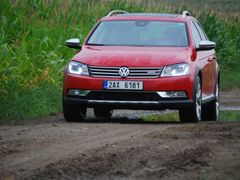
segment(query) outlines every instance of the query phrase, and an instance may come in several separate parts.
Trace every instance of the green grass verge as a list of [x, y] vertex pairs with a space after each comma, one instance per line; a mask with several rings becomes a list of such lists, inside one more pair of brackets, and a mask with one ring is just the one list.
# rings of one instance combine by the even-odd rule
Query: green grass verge
[[231, 71], [233, 72], [229, 71], [231, 72], [222, 72], [221, 74], [221, 78], [220, 82], [221, 82], [220, 84], [222, 92], [223, 91], [228, 91], [235, 88], [240, 88], [240, 71]]
[[[148, 115], [144, 115], [139, 118], [143, 119], [144, 121], [157, 122], [179, 122], [179, 117], [178, 112], [169, 112], [171, 113], [156, 114]], [[221, 122], [225, 122], [240, 121], [240, 111], [220, 111], [219, 117], [219, 121]]]
[[165, 112], [167, 113], [157, 114], [152, 114], [140, 116], [139, 118], [144, 120], [145, 121], [161, 122], [175, 122], [179, 121], [179, 116], [177, 112]]
[[57, 88], [51, 85], [47, 84], [40, 84], [40, 85], [32, 89], [24, 89], [20, 91], [17, 91], [6, 98], [5, 98], [1, 100], [0, 112], [1, 116], [0, 120], [0, 124], [13, 124], [19, 121], [24, 120], [34, 119], [40, 117], [54, 114], [58, 113], [62, 110], [61, 105], [61, 94], [62, 94], [61, 90], [56, 90]]
[[240, 111], [220, 111], [220, 121], [228, 122], [235, 121], [240, 121]]

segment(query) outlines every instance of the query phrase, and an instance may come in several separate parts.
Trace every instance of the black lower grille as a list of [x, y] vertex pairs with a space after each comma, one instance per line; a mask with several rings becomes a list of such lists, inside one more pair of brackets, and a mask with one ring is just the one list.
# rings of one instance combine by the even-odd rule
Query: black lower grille
[[138, 102], [145, 101], [167, 101], [171, 99], [172, 100], [185, 100], [188, 98], [163, 98], [159, 96], [156, 92], [137, 92], [127, 91], [123, 92], [113, 91], [92, 91], [86, 96], [76, 96], [68, 95], [68, 97], [71, 97], [79, 99], [94, 100], [100, 100], [119, 101], [140, 101]]
[[163, 99], [155, 93], [151, 92], [91, 92], [87, 97], [87, 98], [97, 100], [109, 100], [126, 101], [157, 101]]

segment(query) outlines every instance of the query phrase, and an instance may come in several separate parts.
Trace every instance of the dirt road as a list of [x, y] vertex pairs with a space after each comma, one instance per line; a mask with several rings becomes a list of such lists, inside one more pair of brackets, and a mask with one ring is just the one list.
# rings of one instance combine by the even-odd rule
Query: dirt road
[[240, 179], [240, 122], [227, 123], [215, 122], [203, 122], [196, 124], [141, 122], [134, 114], [144, 113], [141, 111], [116, 111], [113, 118], [109, 120], [94, 119], [92, 116], [92, 111], [89, 111], [87, 121], [83, 123], [66, 123], [61, 114], [45, 118], [32, 122], [25, 122], [21, 124], [12, 126], [0, 126], [0, 179], [225, 179]]

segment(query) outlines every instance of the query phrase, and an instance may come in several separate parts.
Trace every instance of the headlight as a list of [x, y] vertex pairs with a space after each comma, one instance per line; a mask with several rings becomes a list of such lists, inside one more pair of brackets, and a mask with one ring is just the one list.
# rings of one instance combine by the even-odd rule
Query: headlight
[[88, 69], [87, 65], [74, 61], [71, 61], [68, 66], [68, 72], [73, 74], [84, 75], [89, 75]]
[[178, 64], [167, 66], [165, 66], [161, 74], [161, 77], [178, 76], [188, 75], [190, 72], [190, 65], [186, 63], [181, 63], [183, 64]]

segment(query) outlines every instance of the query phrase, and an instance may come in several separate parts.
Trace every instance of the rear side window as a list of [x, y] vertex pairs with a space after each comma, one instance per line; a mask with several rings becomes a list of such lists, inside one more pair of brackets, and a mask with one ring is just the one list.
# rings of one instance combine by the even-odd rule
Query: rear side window
[[180, 47], [184, 47], [188, 46], [188, 38], [186, 28], [186, 24], [182, 22], [155, 21], [140, 20], [134, 21], [117, 20], [113, 21], [102, 21], [91, 35], [87, 42], [88, 45], [106, 45], [126, 46], [161, 46]]

